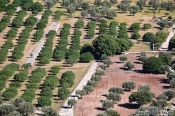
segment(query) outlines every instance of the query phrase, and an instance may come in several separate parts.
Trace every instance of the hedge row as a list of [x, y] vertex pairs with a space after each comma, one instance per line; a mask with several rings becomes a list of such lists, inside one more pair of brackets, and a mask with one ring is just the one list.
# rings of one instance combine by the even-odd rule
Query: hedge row
[[93, 38], [95, 34], [96, 24], [96, 22], [92, 21], [90, 21], [87, 25], [87, 37], [89, 38]]
[[0, 26], [0, 32], [1, 32], [9, 25], [10, 21], [10, 17], [9, 16], [5, 16], [1, 19]]
[[8, 88], [3, 92], [2, 96], [4, 99], [5, 100], [10, 100], [15, 97], [18, 93], [19, 92], [17, 92], [19, 87], [21, 87], [21, 83], [26, 80], [26, 79], [28, 75], [28, 71], [27, 70], [23, 70], [18, 73], [14, 75], [14, 81], [11, 83], [10, 84]]
[[6, 81], [12, 76], [13, 76], [13, 75], [15, 72], [16, 71], [19, 69], [19, 65], [14, 63], [13, 63], [6, 65], [0, 72], [0, 90], [2, 90], [5, 86]]
[[39, 85], [39, 84], [41, 80], [46, 74], [46, 70], [43, 68], [40, 67], [36, 68], [36, 69], [32, 71], [31, 76], [29, 78], [29, 84], [27, 85], [27, 89], [26, 90], [22, 96], [23, 99], [24, 97], [25, 101], [29, 102], [33, 102], [32, 101], [35, 97], [36, 93], [35, 95], [35, 90], [38, 89]]
[[53, 55], [54, 60], [60, 61], [61, 60], [65, 59], [66, 54], [68, 50], [67, 49], [68, 41], [68, 37], [70, 34], [70, 29], [71, 25], [70, 24], [66, 24], [66, 22], [63, 26], [62, 30], [60, 32], [60, 39], [59, 43], [54, 50]]
[[47, 36], [47, 39], [44, 47], [41, 52], [39, 56], [39, 63], [45, 65], [43, 64], [48, 64], [49, 63], [51, 58], [52, 58], [53, 54], [52, 50], [53, 44], [53, 40], [57, 33], [55, 32], [57, 31], [52, 30], [50, 31], [49, 32]]

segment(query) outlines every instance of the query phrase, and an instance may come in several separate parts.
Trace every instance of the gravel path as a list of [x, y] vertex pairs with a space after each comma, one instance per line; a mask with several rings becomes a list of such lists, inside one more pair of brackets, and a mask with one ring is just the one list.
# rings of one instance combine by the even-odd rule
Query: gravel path
[[78, 90], [82, 90], [83, 87], [85, 87], [83, 86], [87, 84], [88, 80], [90, 80], [92, 75], [94, 74], [98, 65], [98, 63], [97, 62], [93, 62], [90, 67], [88, 71], [77, 86], [71, 94], [69, 98], [68, 98], [59, 112], [59, 115], [62, 116], [74, 116], [73, 108], [69, 108], [68, 104], [67, 103], [69, 99], [73, 99], [78, 100], [78, 97], [76, 95], [76, 91]]
[[169, 42], [174, 35], [175, 34], [175, 30], [173, 29], [175, 26], [174, 24], [173, 27], [169, 29], [169, 34], [165, 42], [164, 42], [159, 50], [168, 50], [168, 48]]

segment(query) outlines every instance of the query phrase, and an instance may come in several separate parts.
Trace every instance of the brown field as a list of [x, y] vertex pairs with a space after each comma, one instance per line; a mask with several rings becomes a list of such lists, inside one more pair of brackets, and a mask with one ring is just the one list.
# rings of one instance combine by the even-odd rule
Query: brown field
[[[101, 100], [105, 100], [107, 98], [102, 95], [106, 94], [111, 87], [121, 87], [123, 82], [128, 81], [132, 81], [136, 83], [136, 89], [133, 90], [132, 93], [133, 92], [137, 91], [138, 87], [144, 85], [149, 85], [151, 89], [151, 91], [155, 93], [155, 95], [159, 95], [160, 94], [166, 89], [170, 86], [165, 83], [163, 83], [166, 78], [165, 75], [145, 74], [141, 73], [142, 67], [138, 62], [136, 59], [138, 58], [136, 54], [130, 54], [132, 55], [128, 55], [128, 57], [129, 61], [133, 62], [135, 66], [134, 72], [132, 71], [129, 72], [122, 69], [121, 68], [123, 67], [123, 63], [120, 63], [119, 60], [119, 56], [115, 56], [111, 58], [114, 63], [113, 63], [109, 69], [107, 69], [106, 74], [103, 78], [102, 81], [100, 81], [94, 91], [88, 95], [83, 97], [83, 99], [78, 100], [74, 110], [75, 114], [75, 116], [96, 116], [96, 114], [103, 112], [102, 108], [101, 107]], [[126, 116], [134, 112], [136, 108], [132, 106], [132, 105], [128, 103], [128, 98], [131, 93], [132, 92], [125, 92], [122, 96], [122, 97], [121, 101], [117, 104], [115, 104], [113, 109], [120, 113], [121, 116]]]

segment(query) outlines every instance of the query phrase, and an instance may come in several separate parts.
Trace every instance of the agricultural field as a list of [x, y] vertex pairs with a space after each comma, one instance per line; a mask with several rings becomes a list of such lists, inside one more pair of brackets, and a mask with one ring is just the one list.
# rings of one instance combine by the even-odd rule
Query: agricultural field
[[175, 33], [174, 29], [175, 17], [175, 1], [159, 0], [66, 0], [0, 0], [0, 115], [5, 116], [33, 116], [37, 115], [48, 116], [120, 116], [125, 116], [129, 115], [134, 116], [147, 116], [157, 115], [166, 112], [171, 116], [175, 115], [175, 110], [173, 105], [175, 94], [174, 88], [175, 88], [174, 72], [175, 68], [174, 63]]

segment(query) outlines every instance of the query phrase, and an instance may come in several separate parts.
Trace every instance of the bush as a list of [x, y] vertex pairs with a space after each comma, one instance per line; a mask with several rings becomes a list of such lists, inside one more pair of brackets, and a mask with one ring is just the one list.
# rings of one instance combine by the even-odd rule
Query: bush
[[133, 23], [130, 27], [130, 31], [131, 29], [134, 33], [135, 32], [140, 30], [140, 24], [138, 23]]
[[58, 74], [60, 70], [60, 66], [58, 65], [54, 65], [56, 66], [51, 67], [51, 71], [53, 75], [54, 75]]
[[108, 109], [113, 108], [114, 104], [113, 102], [107, 100], [103, 100], [102, 103], [102, 108], [104, 109]]
[[156, 38], [156, 37], [153, 33], [149, 32], [148, 32], [144, 34], [143, 39], [144, 42], [153, 42]]
[[31, 101], [35, 98], [35, 94], [36, 95], [34, 90], [32, 89], [27, 89], [22, 96], [23, 99], [24, 97], [24, 100], [28, 102], [33, 102]]
[[134, 67], [134, 65], [130, 62], [126, 62], [126, 64], [124, 66], [125, 69], [128, 70], [132, 70]]
[[130, 90], [135, 88], [136, 86], [134, 82], [124, 82], [122, 85], [122, 86], [126, 91], [130, 91]]
[[152, 27], [151, 24], [148, 23], [143, 25], [143, 29], [150, 29]]
[[68, 72], [64, 72], [61, 77], [60, 82], [60, 84], [63, 88], [64, 86], [71, 87], [74, 85], [75, 75], [72, 71], [66, 71]]
[[22, 71], [14, 75], [14, 79], [17, 81], [22, 82], [26, 79], [28, 75], [28, 71], [26, 70], [22, 70]]
[[163, 72], [162, 71], [163, 63], [161, 59], [156, 57], [149, 57], [151, 58], [147, 58], [143, 63], [143, 71], [147, 73], [165, 73]]
[[59, 10], [55, 12], [54, 20], [55, 19], [56, 20], [60, 20], [60, 18], [63, 14], [63, 12]]
[[141, 35], [140, 36], [139, 32], [134, 32], [131, 36], [132, 39], [139, 39]]
[[74, 99], [69, 99], [68, 101], [68, 105], [71, 106], [72, 109], [72, 105], [73, 107], [76, 103], [76, 100]]
[[67, 88], [63, 87], [61, 87], [58, 91], [58, 97], [63, 101], [64, 100], [69, 96], [70, 92]]
[[121, 62], [122, 60], [123, 64], [126, 60], [127, 61], [128, 58], [125, 56], [120, 56], [119, 58]]
[[38, 98], [38, 104], [40, 107], [47, 106], [51, 106], [52, 102], [50, 98], [48, 97], [43, 96], [43, 97]]
[[80, 62], [85, 63], [89, 62], [94, 59], [93, 53], [92, 55], [90, 52], [86, 52], [86, 53], [81, 54], [80, 58]]
[[80, 19], [79, 18], [75, 24], [75, 27], [79, 29], [82, 28], [83, 28], [84, 24], [84, 21]]
[[121, 96], [119, 94], [110, 92], [107, 96], [107, 99], [112, 101], [115, 102], [119, 102], [121, 100]]
[[109, 92], [120, 94], [123, 94], [124, 92], [123, 88], [114, 87], [110, 89], [109, 88]]

